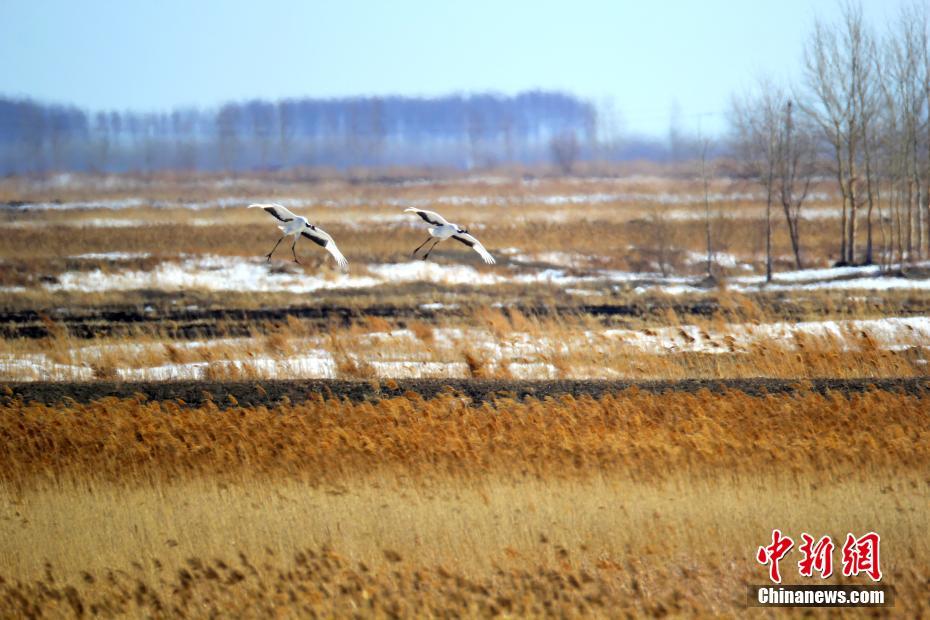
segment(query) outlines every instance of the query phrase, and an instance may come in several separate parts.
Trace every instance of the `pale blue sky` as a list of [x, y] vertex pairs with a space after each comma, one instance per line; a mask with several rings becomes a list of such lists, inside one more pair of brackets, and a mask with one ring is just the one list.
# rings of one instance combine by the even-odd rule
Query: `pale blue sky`
[[[0, 94], [30, 96], [41, 100], [73, 103], [89, 109], [163, 110], [180, 105], [207, 107], [231, 99], [388, 94], [423, 95], [484, 91], [508, 94], [531, 88], [560, 89], [600, 102], [612, 99], [625, 131], [661, 135], [667, 132], [673, 101], [678, 103], [683, 128], [695, 131], [699, 118], [705, 133], [718, 131], [732, 94], [751, 85], [762, 72], [785, 80], [800, 75], [802, 47], [815, 18], [836, 19], [839, 5], [833, 0], [670, 0], [649, 2], [577, 0], [560, 2], [387, 0], [380, 2], [161, 0], [157, 2], [88, 0], [0, 0]], [[863, 1], [866, 19], [881, 31], [906, 0]]]

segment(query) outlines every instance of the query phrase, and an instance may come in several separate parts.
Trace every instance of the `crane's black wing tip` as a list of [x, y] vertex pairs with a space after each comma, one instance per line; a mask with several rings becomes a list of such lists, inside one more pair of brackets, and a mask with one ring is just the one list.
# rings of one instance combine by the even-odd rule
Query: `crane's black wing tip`
[[311, 240], [318, 245], [325, 248], [328, 242], [328, 240], [324, 238], [311, 234], [306, 231], [302, 231], [301, 235]]
[[279, 213], [275, 205], [259, 205], [252, 205], [249, 207], [259, 207], [271, 215], [278, 220], [282, 222], [291, 222], [293, 218], [285, 217], [280, 213]]
[[441, 226], [442, 222], [431, 218], [431, 214], [424, 210], [416, 209], [411, 210], [422, 218], [426, 222], [435, 226]]
[[470, 239], [455, 234], [451, 236], [469, 247], [474, 247], [476, 242]]

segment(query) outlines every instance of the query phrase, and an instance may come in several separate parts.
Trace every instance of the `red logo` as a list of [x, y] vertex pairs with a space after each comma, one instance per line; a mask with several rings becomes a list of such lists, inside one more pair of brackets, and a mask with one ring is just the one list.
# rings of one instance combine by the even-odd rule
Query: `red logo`
[[781, 583], [781, 577], [778, 563], [788, 552], [794, 544], [793, 540], [788, 537], [783, 537], [779, 529], [774, 529], [772, 536], [772, 544], [766, 547], [759, 547], [756, 558], [759, 563], [764, 565], [769, 564], [769, 575], [771, 580], [775, 583]]
[[815, 569], [823, 580], [833, 574], [833, 551], [835, 547], [830, 536], [823, 536], [815, 545], [813, 537], [806, 533], [802, 533], [803, 544], [799, 548], [804, 557], [798, 563], [800, 575], [806, 577], [812, 577]]
[[860, 572], [864, 572], [874, 581], [880, 581], [882, 577], [879, 561], [880, 536], [874, 532], [870, 532], [857, 539], [852, 533], [848, 534], [842, 551], [843, 555], [843, 575], [848, 577], [857, 576]]
[[[848, 533], [842, 549], [842, 574], [847, 577], [858, 576], [861, 572], [867, 575], [875, 582], [882, 580], [880, 565], [880, 536], [873, 531], [857, 538], [852, 533]], [[797, 562], [800, 576], [811, 578], [818, 572], [820, 579], [828, 579], [833, 573], [833, 552], [836, 547], [830, 536], [826, 535], [817, 540], [808, 533], [802, 533], [799, 550], [803, 557]], [[780, 584], [782, 580], [779, 563], [787, 555], [794, 545], [794, 541], [776, 528], [772, 533], [772, 541], [770, 545], [759, 547], [756, 556], [758, 563], [769, 566], [769, 577], [772, 582]]]

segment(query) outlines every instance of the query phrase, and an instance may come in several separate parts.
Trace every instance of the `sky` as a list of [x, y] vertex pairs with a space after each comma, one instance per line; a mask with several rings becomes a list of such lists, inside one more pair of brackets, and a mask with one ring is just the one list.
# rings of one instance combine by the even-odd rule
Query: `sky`
[[[432, 96], [453, 93], [488, 92], [510, 94], [536, 88], [562, 90], [588, 99], [613, 115], [623, 133], [666, 136], [674, 114], [681, 129], [711, 135], [722, 131], [732, 96], [751, 88], [764, 75], [785, 83], [800, 80], [804, 45], [815, 19], [837, 21], [841, 5], [833, 0], [574, 0], [561, 2], [509, 0], [257, 1], [219, 0], [133, 0], [0, 0], [0, 95], [29, 97], [42, 101], [74, 104], [89, 110], [165, 111], [180, 106], [213, 107], [225, 101], [368, 95]], [[864, 18], [880, 33], [896, 18], [899, 7], [914, 0], [863, 0]]]

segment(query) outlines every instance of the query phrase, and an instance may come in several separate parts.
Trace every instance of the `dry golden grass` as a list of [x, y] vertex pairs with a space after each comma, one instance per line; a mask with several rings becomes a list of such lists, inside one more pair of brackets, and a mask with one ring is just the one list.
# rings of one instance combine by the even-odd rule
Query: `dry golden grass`
[[368, 403], [315, 399], [274, 408], [233, 408], [220, 412], [215, 405], [188, 409], [175, 402], [105, 399], [93, 403], [54, 406], [9, 402], [0, 407], [0, 432], [6, 447], [0, 455], [0, 482], [20, 487], [40, 478], [51, 480], [78, 475], [111, 480], [172, 479], [192, 475], [266, 478], [283, 476], [318, 483], [351, 479], [360, 472], [395, 470], [427, 480], [435, 474], [561, 477], [616, 471], [649, 480], [716, 469], [797, 472], [869, 471], [874, 468], [917, 469], [930, 460], [930, 434], [925, 425], [926, 398], [880, 391], [849, 395], [804, 392], [756, 398], [737, 391], [721, 395], [708, 392], [653, 394], [634, 389], [597, 400], [586, 397], [520, 401], [502, 400], [473, 407], [453, 394], [427, 401], [414, 395]]
[[[897, 588], [897, 615], [928, 613], [923, 584], [930, 559], [922, 508], [930, 498], [925, 479], [878, 470], [868, 480], [809, 487], [772, 474], [677, 479], [649, 485], [610, 474], [586, 480], [483, 480], [472, 484], [445, 478], [428, 487], [369, 479], [329, 488], [284, 481], [220, 485], [201, 480], [129, 488], [97, 482], [38, 489], [19, 495], [0, 520], [0, 614], [34, 610], [69, 615], [73, 607], [138, 616], [274, 615], [303, 618], [312, 611], [326, 615], [556, 615], [614, 617], [624, 612], [639, 615], [743, 615], [746, 583], [764, 583], [764, 568], [753, 563], [754, 549], [769, 538], [774, 524], [789, 532], [814, 531], [842, 539], [847, 531], [881, 531], [885, 581]], [[799, 580], [785, 565], [786, 582]]]
[[[451, 395], [426, 402], [415, 395], [363, 404], [319, 400], [273, 408], [185, 408], [177, 404], [108, 399], [87, 405], [40, 406], [8, 401], [0, 410], [0, 615], [91, 613], [159, 617], [230, 615], [496, 615], [743, 615], [747, 583], [764, 583], [766, 570], [754, 562], [754, 551], [778, 527], [796, 537], [802, 530], [842, 538], [847, 531], [880, 531], [885, 582], [897, 588], [895, 614], [913, 617], [930, 612], [925, 590], [930, 568], [924, 508], [930, 498], [926, 466], [930, 453], [926, 397], [881, 392], [747, 396], [739, 392], [655, 395], [632, 391], [599, 399], [500, 400], [473, 408]], [[800, 579], [785, 565], [789, 582]]]

